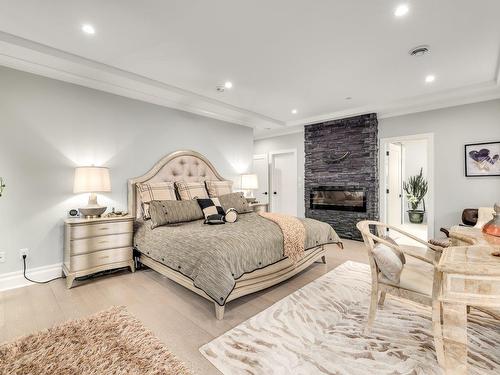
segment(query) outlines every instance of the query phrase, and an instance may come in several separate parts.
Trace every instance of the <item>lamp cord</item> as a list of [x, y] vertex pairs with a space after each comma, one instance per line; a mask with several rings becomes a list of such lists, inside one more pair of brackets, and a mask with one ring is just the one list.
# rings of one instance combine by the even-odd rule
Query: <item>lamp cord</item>
[[58, 277], [45, 281], [36, 281], [31, 279], [27, 277], [26, 272], [26, 255], [23, 255], [23, 275], [25, 279], [33, 283], [40, 284], [46, 284], [55, 280], [63, 278], [62, 276]]

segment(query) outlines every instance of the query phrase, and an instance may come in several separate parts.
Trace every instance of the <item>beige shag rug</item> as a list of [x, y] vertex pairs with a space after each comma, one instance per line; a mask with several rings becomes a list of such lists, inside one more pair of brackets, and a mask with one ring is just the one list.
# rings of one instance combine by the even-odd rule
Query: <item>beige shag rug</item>
[[[378, 311], [371, 334], [363, 335], [367, 316], [371, 287], [370, 270], [367, 265], [353, 262], [347, 262], [314, 281], [200, 348], [201, 353], [218, 369], [225, 375], [320, 375], [443, 375], [437, 363], [434, 348], [430, 308], [408, 303], [403, 300], [387, 296], [384, 308]], [[468, 324], [469, 346], [469, 375], [500, 375], [500, 323], [472, 308]]]
[[158, 374], [179, 375], [190, 374], [187, 368], [169, 352], [165, 345], [137, 320], [122, 307], [114, 307], [86, 318], [67, 322], [61, 325], [26, 336], [0, 346], [0, 374], [86, 374]]

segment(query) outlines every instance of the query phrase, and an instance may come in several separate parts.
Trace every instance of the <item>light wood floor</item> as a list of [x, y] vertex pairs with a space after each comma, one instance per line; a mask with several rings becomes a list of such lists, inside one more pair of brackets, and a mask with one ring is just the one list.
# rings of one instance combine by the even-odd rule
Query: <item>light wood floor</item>
[[217, 321], [214, 316], [214, 304], [174, 283], [152, 270], [142, 270], [133, 274], [126, 271], [78, 283], [70, 290], [66, 289], [64, 280], [58, 280], [46, 285], [35, 285], [3, 292], [0, 292], [0, 343], [40, 330], [71, 319], [83, 317], [115, 305], [123, 305], [159, 337], [169, 348], [175, 354], [189, 366], [195, 374], [220, 374], [198, 351], [199, 347], [273, 304], [284, 297], [348, 260], [367, 262], [366, 251], [362, 242], [344, 240], [345, 249], [341, 250], [336, 246], [329, 246], [327, 256], [327, 264], [316, 263], [298, 275], [276, 286], [228, 303], [223, 321]]

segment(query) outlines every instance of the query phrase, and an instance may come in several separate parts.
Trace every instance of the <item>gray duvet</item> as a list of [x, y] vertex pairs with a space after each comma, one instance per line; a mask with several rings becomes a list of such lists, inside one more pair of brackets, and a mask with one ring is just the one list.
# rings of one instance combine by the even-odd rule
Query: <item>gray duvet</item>
[[[273, 222], [254, 213], [241, 214], [237, 222], [220, 225], [207, 225], [201, 220], [175, 225], [164, 226], [151, 229], [149, 222], [137, 221], [134, 239], [134, 243], [137, 250], [149, 257], [181, 273], [192, 280], [195, 286], [202, 290], [220, 305], [224, 304], [235, 285], [235, 280], [245, 274], [267, 266], [284, 259], [283, 250], [283, 235], [279, 226]], [[339, 243], [340, 239], [330, 225], [311, 219], [301, 219], [306, 229], [305, 250], [326, 243]]]

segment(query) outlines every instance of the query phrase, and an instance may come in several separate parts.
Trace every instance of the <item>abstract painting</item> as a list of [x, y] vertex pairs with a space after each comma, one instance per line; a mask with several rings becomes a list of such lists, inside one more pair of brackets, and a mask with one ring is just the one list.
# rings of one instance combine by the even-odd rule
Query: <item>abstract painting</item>
[[483, 143], [469, 144], [465, 145], [465, 173], [467, 177], [494, 176], [500, 176], [500, 142], [492, 142], [490, 143]]

